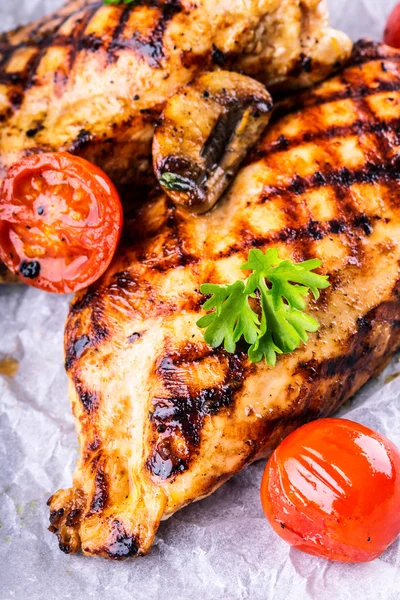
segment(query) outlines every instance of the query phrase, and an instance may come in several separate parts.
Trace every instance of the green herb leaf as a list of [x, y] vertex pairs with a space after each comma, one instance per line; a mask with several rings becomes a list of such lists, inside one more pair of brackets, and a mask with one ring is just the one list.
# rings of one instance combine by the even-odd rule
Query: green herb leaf
[[104, 4], [107, 5], [113, 5], [127, 4], [132, 4], [137, 0], [104, 0]]
[[[229, 285], [205, 284], [201, 285], [201, 292], [212, 296], [203, 304], [203, 309], [211, 312], [201, 318], [196, 324], [201, 328], [205, 328], [205, 341], [215, 348], [223, 344], [226, 351], [234, 353], [238, 341], [243, 337], [250, 346], [248, 353], [251, 362], [258, 362], [265, 359], [269, 365], [275, 366], [277, 354], [292, 352], [308, 340], [308, 333], [317, 331], [320, 325], [314, 318], [304, 312], [306, 307], [305, 298], [311, 291], [316, 300], [319, 296], [319, 290], [329, 287], [328, 277], [319, 275], [312, 271], [322, 264], [316, 259], [297, 264], [287, 260], [280, 260], [277, 249], [268, 249], [265, 254], [260, 250], [254, 248], [249, 252], [248, 261], [240, 268], [252, 272], [246, 281], [239, 280]], [[249, 298], [258, 298], [261, 318], [249, 304]]]
[[159, 180], [162, 186], [166, 189], [173, 191], [189, 191], [194, 187], [194, 183], [189, 179], [180, 175], [172, 173], [165, 173], [160, 176]]
[[224, 347], [229, 353], [234, 353], [236, 348], [236, 344], [242, 336], [250, 345], [256, 341], [258, 333], [258, 317], [249, 306], [248, 295], [245, 290], [245, 285], [243, 281], [238, 281], [230, 285], [225, 285], [203, 284], [200, 291], [204, 294], [211, 294], [211, 298], [207, 300], [203, 307], [207, 311], [215, 308], [215, 312], [206, 315], [197, 322], [198, 326], [203, 328], [206, 327], [205, 336], [206, 342], [213, 347], [217, 347], [224, 343]]

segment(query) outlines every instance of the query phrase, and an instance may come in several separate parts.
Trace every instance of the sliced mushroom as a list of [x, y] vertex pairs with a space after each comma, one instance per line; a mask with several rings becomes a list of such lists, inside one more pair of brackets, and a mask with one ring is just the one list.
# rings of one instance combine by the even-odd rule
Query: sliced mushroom
[[153, 145], [153, 164], [155, 173], [162, 187], [175, 203], [197, 213], [202, 213], [212, 208], [231, 182], [241, 162], [262, 133], [269, 120], [272, 107], [271, 97], [263, 85], [248, 77], [227, 71], [205, 73], [192, 83], [183, 88], [167, 102], [156, 129]]

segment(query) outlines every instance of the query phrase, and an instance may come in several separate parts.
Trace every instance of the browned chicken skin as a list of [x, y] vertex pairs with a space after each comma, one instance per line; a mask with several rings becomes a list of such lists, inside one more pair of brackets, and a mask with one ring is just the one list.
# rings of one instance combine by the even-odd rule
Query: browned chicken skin
[[[182, 507], [209, 494], [251, 461], [269, 454], [284, 436], [306, 421], [331, 414], [385, 364], [400, 346], [400, 139], [398, 135], [400, 112], [400, 52], [363, 42], [358, 45], [350, 65], [341, 74], [284, 104], [228, 193], [210, 213], [197, 217], [173, 206], [163, 194], [142, 207], [127, 231], [125, 245], [100, 283], [76, 296], [71, 306], [65, 336], [67, 368], [74, 414], [77, 421], [81, 450], [71, 489], [58, 491], [50, 500], [51, 528], [58, 536], [61, 550], [118, 559], [148, 553], [160, 521]], [[280, 357], [275, 368], [249, 363], [245, 346], [234, 355], [207, 346], [196, 324], [203, 299], [198, 290], [202, 282], [231, 282], [244, 275], [239, 269], [251, 248], [278, 247], [280, 254], [298, 261], [318, 256], [332, 283], [317, 302], [310, 301], [308, 309], [321, 323], [320, 331], [294, 353]]]

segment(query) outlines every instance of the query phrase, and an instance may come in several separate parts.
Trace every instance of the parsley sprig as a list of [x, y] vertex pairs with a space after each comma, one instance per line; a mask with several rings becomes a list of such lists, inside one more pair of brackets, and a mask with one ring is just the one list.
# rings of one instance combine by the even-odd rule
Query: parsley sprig
[[137, 1], [135, 0], [104, 0], [104, 4], [107, 5], [113, 5], [127, 4], [132, 4]]
[[[196, 324], [201, 328], [205, 328], [205, 341], [214, 348], [223, 345], [228, 353], [234, 353], [238, 342], [242, 337], [250, 346], [248, 353], [251, 362], [259, 362], [264, 359], [271, 367], [276, 364], [277, 355], [292, 352], [308, 339], [308, 332], [318, 331], [319, 323], [305, 312], [306, 305], [305, 298], [311, 290], [315, 299], [319, 298], [319, 290], [329, 287], [328, 277], [312, 272], [322, 264], [319, 260], [315, 259], [296, 264], [288, 260], [280, 260], [277, 249], [267, 249], [265, 255], [260, 249], [252, 249], [249, 253], [248, 260], [240, 269], [253, 272], [245, 281], [239, 280], [231, 284], [222, 285], [207, 283], [202, 285], [200, 289], [203, 294], [212, 296], [203, 304], [203, 309], [210, 312], [201, 318]], [[255, 311], [248, 300], [254, 298], [253, 305], [258, 303], [259, 311]]]
[[191, 190], [194, 186], [193, 182], [187, 178], [174, 173], [165, 172], [160, 176], [159, 180], [162, 186], [166, 189], [174, 191], [187, 191]]

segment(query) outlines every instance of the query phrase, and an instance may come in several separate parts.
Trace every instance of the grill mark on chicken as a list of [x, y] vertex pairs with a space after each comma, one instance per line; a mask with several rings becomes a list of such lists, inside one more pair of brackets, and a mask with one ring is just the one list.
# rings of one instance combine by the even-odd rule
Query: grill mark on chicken
[[98, 297], [98, 291], [93, 285], [93, 287], [83, 290], [80, 294], [76, 294], [70, 306], [70, 315], [79, 315], [79, 313], [90, 306], [92, 301], [95, 301]]
[[386, 45], [366, 39], [360, 39], [353, 48], [350, 60], [350, 65], [358, 65], [362, 66], [366, 63], [371, 63], [375, 61], [388, 59], [391, 61], [396, 62], [400, 61], [400, 58], [397, 53], [396, 49], [390, 47]]
[[345, 352], [334, 358], [321, 362], [315, 359], [299, 364], [295, 374], [302, 374], [305, 380], [314, 382], [335, 376], [348, 374], [351, 371], [366, 371], [371, 361], [371, 355], [375, 349], [370, 343], [375, 323], [388, 322], [393, 329], [393, 336], [396, 336], [396, 330], [400, 328], [400, 319], [398, 319], [400, 282], [392, 291], [392, 300], [384, 302], [357, 320], [357, 328], [355, 333], [351, 337], [346, 344]]
[[[102, 6], [104, 2], [94, 2], [59, 17], [59, 23], [50, 31], [44, 30], [42, 33], [43, 24], [39, 23], [36, 29], [31, 32], [27, 41], [16, 44], [6, 46], [4, 50], [0, 47], [1, 58], [0, 65], [0, 82], [9, 85], [21, 85], [21, 93], [35, 84], [36, 73], [45, 54], [50, 47], [71, 47], [69, 54], [68, 69], [70, 74], [78, 54], [81, 50], [97, 52], [104, 43], [101, 37], [96, 37], [93, 33], [85, 37], [84, 33], [94, 16]], [[158, 67], [164, 55], [163, 48], [163, 37], [167, 26], [173, 16], [182, 10], [179, 0], [171, 0], [171, 3], [166, 3], [160, 6], [156, 3], [141, 3], [140, 5], [147, 5], [156, 7], [160, 9], [160, 18], [148, 38], [142, 39], [136, 31], [133, 39], [124, 39], [123, 35], [126, 24], [134, 7], [127, 5], [121, 10], [118, 24], [114, 30], [111, 42], [108, 47], [107, 52], [108, 60], [113, 63], [117, 58], [116, 51], [129, 48], [135, 50], [148, 61], [151, 66]], [[25, 47], [29, 48], [37, 45], [38, 51], [32, 57], [22, 72], [5, 73], [4, 69], [15, 52]], [[75, 25], [70, 35], [58, 35], [58, 32], [67, 21], [71, 20], [81, 12], [83, 17], [76, 20]], [[60, 96], [69, 76], [65, 75], [61, 80], [57, 92]], [[19, 108], [20, 103], [14, 100], [13, 104], [15, 108]]]
[[[17, 85], [21, 93], [34, 85], [37, 72], [40, 66], [42, 60], [49, 48], [54, 47], [71, 47], [69, 54], [68, 64], [69, 74], [71, 71], [77, 54], [84, 46], [83, 38], [79, 37], [85, 30], [94, 15], [102, 4], [102, 2], [97, 2], [92, 5], [88, 4], [86, 11], [82, 17], [75, 22], [75, 26], [69, 36], [57, 34], [64, 24], [83, 11], [82, 7], [61, 17], [56, 26], [50, 31], [46, 31], [40, 32], [42, 25], [32, 32], [26, 42], [22, 42], [16, 45], [11, 45], [3, 51], [0, 47], [3, 58], [0, 64], [0, 83], [7, 85]], [[4, 69], [12, 58], [13, 54], [25, 47], [37, 47], [37, 52], [31, 58], [26, 65], [24, 71], [5, 73]], [[56, 71], [54, 75], [57, 82], [57, 94], [61, 95], [63, 88], [67, 82], [69, 76], [67, 75], [59, 79]], [[14, 103], [14, 104], [15, 109], [20, 107]]]
[[101, 463], [97, 468], [95, 477], [94, 482], [94, 491], [89, 511], [86, 516], [89, 517], [96, 513], [101, 513], [107, 505], [108, 497], [108, 488], [110, 484], [107, 476], [104, 472]]
[[[400, 117], [391, 119], [385, 122], [381, 121], [377, 122], [374, 116], [375, 122], [365, 122], [358, 120], [348, 125], [327, 127], [323, 132], [319, 131], [306, 131], [297, 136], [294, 136], [289, 138], [283, 135], [278, 139], [265, 147], [256, 149], [249, 155], [244, 164], [248, 165], [263, 159], [267, 157], [268, 155], [286, 151], [300, 145], [312, 142], [318, 143], [322, 141], [333, 141], [337, 139], [363, 134], [383, 134], [387, 132], [395, 134], [400, 139]], [[365, 102], [364, 97], [359, 101]]]
[[[88, 8], [86, 13], [81, 18], [77, 20], [74, 28], [70, 37], [66, 42], [71, 47], [68, 60], [68, 69], [70, 74], [75, 63], [78, 53], [83, 49], [89, 50], [94, 44], [91, 38], [89, 43], [85, 44], [85, 40], [89, 40], [90, 36], [86, 38], [84, 37], [84, 33], [97, 11], [101, 5], [101, 3], [96, 3], [90, 9]], [[68, 82], [68, 74], [64, 77], [62, 77], [57, 80], [57, 88], [56, 92], [59, 97], [61, 97], [64, 89]]]
[[94, 554], [104, 555], [108, 556], [110, 559], [117, 560], [125, 559], [131, 557], [140, 555], [138, 543], [135, 536], [133, 536], [126, 531], [123, 523], [122, 523], [116, 519], [112, 521], [112, 536], [110, 542], [106, 545], [100, 548]]
[[[366, 235], [371, 234], [372, 222], [366, 214], [360, 213], [345, 192], [351, 185], [348, 180], [349, 171], [345, 170], [344, 177], [333, 176], [331, 184], [343, 216], [340, 220], [334, 219], [328, 222], [321, 222], [311, 218], [303, 227], [298, 227], [298, 208], [291, 198], [293, 194], [301, 196], [307, 191], [314, 188], [313, 183], [297, 176], [287, 188], [277, 190], [269, 188], [263, 195], [261, 202], [271, 201], [271, 196], [277, 195], [281, 197], [285, 203], [285, 210], [286, 226], [279, 230], [263, 235], [252, 235], [248, 227], [240, 242], [217, 254], [219, 258], [224, 258], [252, 247], [256, 248], [263, 246], [267, 243], [286, 242], [296, 244], [297, 260], [305, 260], [313, 256], [312, 242], [329, 236], [346, 234], [349, 248], [352, 247], [354, 261], [359, 263], [360, 257], [357, 249], [361, 251], [360, 247], [361, 239], [353, 234], [359, 229]], [[328, 185], [328, 180], [318, 173], [315, 179], [315, 188]], [[380, 219], [376, 215], [373, 219]]]
[[294, 194], [299, 196], [309, 191], [318, 189], [322, 187], [339, 187], [345, 189], [349, 188], [355, 184], [373, 184], [385, 182], [388, 183], [400, 180], [400, 174], [397, 159], [383, 164], [378, 163], [366, 162], [364, 167], [351, 170], [345, 166], [338, 169], [329, 169], [323, 172], [318, 172], [308, 177], [295, 176], [286, 186], [269, 186], [261, 196], [259, 200], [261, 204], [272, 199], [274, 196], [283, 196], [289, 194]]
[[[372, 227], [370, 218], [362, 212], [360, 214], [352, 216], [352, 219], [333, 219], [325, 223], [314, 220], [310, 220], [306, 226], [301, 228], [290, 226], [264, 236], [256, 235], [249, 235], [244, 237], [240, 244], [234, 244], [224, 251], [220, 251], [216, 257], [221, 258], [226, 258], [235, 254], [244, 252], [250, 248], [257, 248], [262, 247], [266, 244], [270, 245], [285, 242], [296, 245], [296, 250], [299, 254], [296, 260], [305, 260], [312, 257], [312, 248], [309, 246], [311, 241], [321, 240], [328, 236], [345, 234], [348, 242], [351, 242], [358, 228], [366, 237], [370, 235]], [[372, 220], [380, 220], [380, 217], [376, 216]], [[293, 207], [293, 219], [295, 214], [295, 207]], [[299, 248], [303, 248], [303, 252], [299, 253]]]
[[96, 306], [96, 310], [91, 311], [91, 319], [92, 325], [93, 337], [92, 344], [99, 344], [105, 341], [110, 335], [110, 331], [107, 325], [103, 322], [104, 318], [104, 310], [97, 302]]
[[79, 522], [81, 514], [81, 510], [79, 509], [74, 509], [69, 512], [69, 513], [66, 519], [66, 523], [67, 527], [76, 527]]
[[[398, 85], [391, 81], [387, 81], [377, 80], [376, 85], [372, 88], [364, 84], [358, 85], [352, 85], [351, 89], [346, 89], [337, 91], [324, 95], [312, 94], [297, 98], [295, 102], [290, 101], [284, 102], [276, 107], [271, 119], [271, 124], [277, 122], [282, 118], [293, 114], [308, 108], [312, 108], [347, 99], [367, 98], [383, 92], [391, 92], [398, 91]], [[396, 62], [400, 63], [400, 59]]]
[[[176, 351], [177, 361], [174, 360], [174, 354], [168, 355], [160, 360], [156, 373], [162, 380], [166, 389], [170, 392], [171, 396], [153, 398], [153, 407], [150, 416], [156, 438], [151, 454], [146, 461], [146, 466], [153, 476], [165, 481], [190, 468], [190, 459], [195, 456], [195, 449], [200, 445], [202, 427], [207, 416], [216, 414], [234, 403], [235, 394], [241, 389], [246, 371], [247, 353], [229, 354], [223, 351], [204, 349], [204, 344], [199, 350], [201, 356], [197, 355], [197, 347], [190, 346]], [[206, 359], [213, 355], [218, 355], [225, 364], [225, 372], [223, 380], [218, 386], [202, 389], [198, 392], [188, 384], [180, 384], [177, 389], [176, 378], [179, 368], [183, 363], [190, 371], [190, 365]], [[183, 444], [176, 444], [177, 437], [182, 440]], [[176, 395], [177, 390], [180, 394]]]
[[[395, 120], [384, 122], [378, 119], [377, 118], [368, 101], [368, 96], [364, 96], [354, 99], [354, 105], [360, 116], [360, 120], [364, 123], [371, 123], [371, 131], [374, 135], [379, 153], [378, 159], [383, 162], [386, 156], [390, 156], [390, 144], [386, 137], [386, 133], [396, 129], [398, 135], [399, 131], [399, 125]], [[350, 75], [347, 80], [349, 86], [353, 83], [354, 77], [350, 79]], [[369, 128], [363, 127], [363, 134]]]
[[[338, 212], [344, 221], [355, 228], [356, 222], [356, 216], [359, 211], [355, 205], [351, 191], [351, 184], [349, 180], [351, 170], [344, 166], [339, 177], [333, 177], [331, 181], [331, 186], [333, 190], [338, 208]], [[361, 266], [363, 253], [362, 241], [360, 235], [354, 235], [351, 227], [346, 229], [347, 246], [349, 253], [348, 261], [355, 265]], [[329, 157], [328, 168], [330, 171], [332, 165], [338, 164], [338, 155], [334, 144], [327, 143], [323, 145], [324, 151]], [[344, 72], [342, 72], [338, 77], [345, 89], [351, 90], [347, 83]]]
[[75, 139], [71, 143], [68, 149], [71, 153], [77, 154], [83, 150], [89, 145], [92, 140], [92, 136], [90, 132], [82, 128], [79, 133]]
[[[266, 244], [271, 245], [278, 243], [286, 242], [290, 244], [296, 244], [296, 249], [303, 247], [302, 259], [298, 258], [296, 260], [305, 260], [307, 256], [311, 257], [312, 250], [309, 246], [309, 242], [323, 239], [328, 236], [345, 234], [350, 243], [358, 229], [367, 237], [371, 234], [374, 221], [380, 220], [380, 216], [369, 217], [363, 213], [352, 213], [350, 211], [349, 218], [333, 219], [326, 222], [315, 221], [311, 219], [304, 227], [287, 226], [279, 230], [263, 235], [251, 234], [243, 233], [240, 243], [234, 244], [225, 250], [218, 253], [212, 258], [226, 258], [238, 253], [243, 253], [250, 248], [257, 248], [262, 247]], [[292, 221], [295, 221], [296, 205], [292, 205]], [[305, 241], [305, 246], [301, 245]]]
[[[132, 7], [130, 7], [127, 4], [122, 10], [120, 14], [119, 21], [113, 32], [112, 37], [111, 43], [108, 49], [108, 52], [112, 52], [114, 49], [113, 44], [118, 42], [119, 38], [121, 37], [124, 32], [127, 23], [129, 19], [130, 15], [132, 11]], [[136, 2], [134, 6], [139, 6]]]
[[[35, 80], [39, 66], [50, 45], [52, 42], [51, 38], [46, 36], [39, 45], [39, 49], [37, 53], [28, 61], [21, 79], [22, 91], [28, 89], [35, 84]], [[62, 24], [61, 20], [60, 27]]]
[[101, 447], [101, 441], [98, 433], [94, 430], [91, 438], [88, 438], [84, 449], [83, 460], [86, 463], [93, 461], [93, 453], [97, 452]]
[[131, 11], [131, 7], [128, 5], [126, 5], [123, 10], [120, 17], [118, 25], [115, 28], [113, 33], [111, 42], [107, 50], [107, 58], [109, 62], [114, 62], [117, 58], [115, 51], [121, 48], [118, 42], [120, 37], [123, 33], [125, 27], [130, 15]]
[[96, 391], [92, 391], [86, 388], [84, 384], [75, 372], [73, 375], [74, 384], [78, 394], [84, 410], [87, 414], [91, 414], [96, 412], [99, 406], [100, 402], [100, 394]]
[[[51, 35], [56, 35], [57, 45], [62, 46], [68, 45], [70, 39], [65, 36], [57, 36], [58, 31], [71, 16], [68, 15], [61, 19], [52, 32], [44, 32], [38, 39], [34, 36], [30, 37], [26, 43], [21, 43], [10, 47], [3, 52], [0, 50], [3, 54], [3, 59], [0, 65], [0, 83], [7, 85], [20, 84], [22, 90], [27, 89], [33, 85], [36, 73], [42, 59], [49, 46], [54, 44], [55, 41]], [[8, 64], [14, 53], [24, 47], [28, 47], [37, 46], [37, 52], [31, 58], [26, 65], [24, 71], [4, 73], [3, 69]]]
[[[79, 14], [86, 9], [99, 8], [103, 5], [103, 0], [93, 0], [91, 1], [87, 1], [84, 5], [80, 4], [75, 8], [68, 7], [68, 4], [55, 11], [52, 16], [54, 20], [59, 19], [60, 22], [55, 25], [54, 29], [50, 30], [46, 30], [46, 18], [38, 21], [37, 25], [30, 30], [28, 37], [28, 42], [33, 44], [37, 41], [37, 37], [42, 33], [57, 33], [63, 24], [70, 19], [72, 20]], [[19, 45], [23, 46], [24, 42]]]
[[87, 349], [92, 346], [92, 341], [90, 337], [85, 335], [79, 337], [67, 345], [66, 352], [65, 369], [68, 371], [74, 365], [75, 361], [81, 357], [85, 351]]
[[140, 31], [135, 31], [132, 38], [127, 39], [122, 36], [125, 26], [130, 16], [132, 8], [128, 5], [125, 8], [121, 16], [119, 24], [115, 30], [112, 41], [108, 49], [109, 62], [116, 61], [118, 51], [122, 49], [131, 49], [137, 52], [139, 56], [145, 59], [150, 66], [157, 68], [161, 66], [162, 59], [165, 58], [164, 47], [164, 34], [168, 24], [176, 14], [182, 11], [182, 7], [179, 0], [170, 0], [170, 2], [163, 3], [161, 6], [157, 3], [149, 3], [149, 6], [156, 6], [160, 11], [160, 15], [155, 26], [151, 32], [147, 37], [142, 37]]

